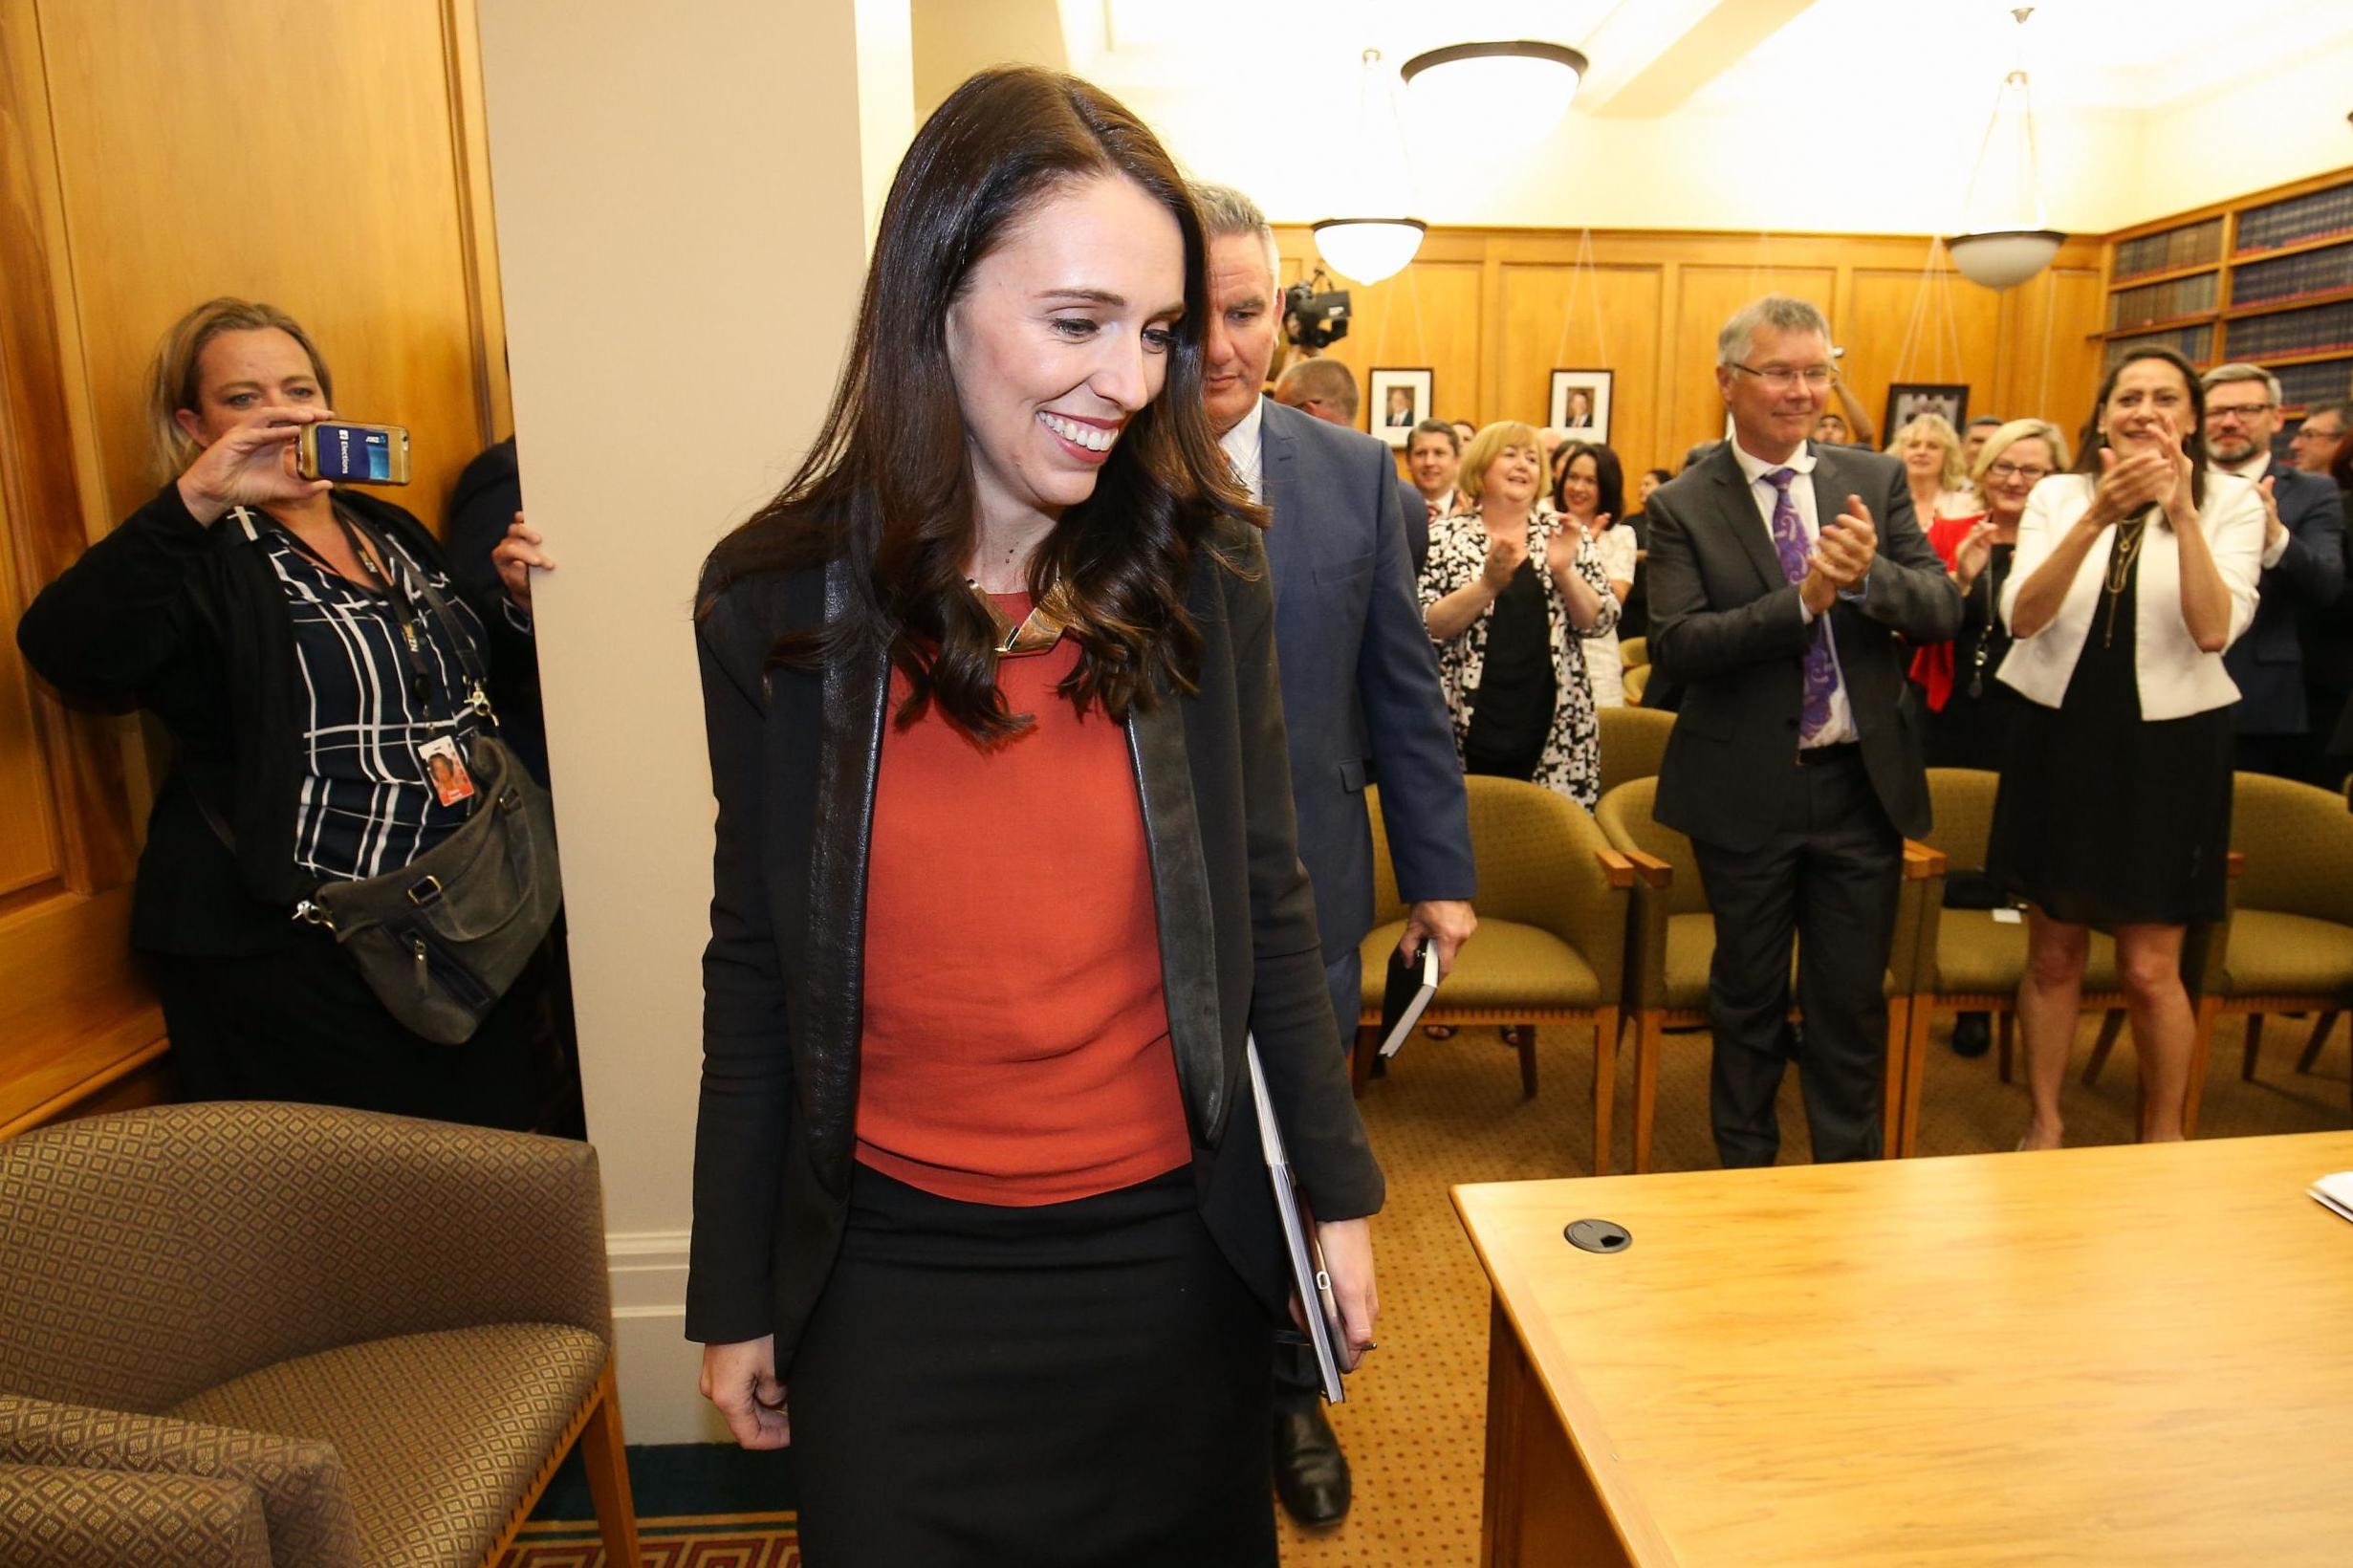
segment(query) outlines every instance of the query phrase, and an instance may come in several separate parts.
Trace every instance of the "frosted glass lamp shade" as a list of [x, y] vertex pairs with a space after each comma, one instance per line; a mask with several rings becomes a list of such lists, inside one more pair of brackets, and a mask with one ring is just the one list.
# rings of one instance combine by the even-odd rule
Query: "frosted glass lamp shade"
[[1956, 268], [1970, 280], [1997, 291], [2010, 288], [2034, 276], [2049, 263], [2066, 236], [2055, 230], [1993, 230], [1950, 238], [1945, 244]]
[[1544, 138], [1562, 120], [1589, 65], [1584, 54], [1558, 44], [1521, 40], [1459, 44], [1427, 52], [1408, 60], [1400, 71], [1417, 114], [1427, 124], [1458, 128], [1474, 125], [1479, 142], [1490, 150], [1527, 148]]
[[1372, 285], [1396, 273], [1411, 262], [1425, 236], [1427, 226], [1422, 220], [1409, 218], [1383, 219], [1325, 219], [1311, 226], [1319, 255], [1334, 271], [1358, 283]]

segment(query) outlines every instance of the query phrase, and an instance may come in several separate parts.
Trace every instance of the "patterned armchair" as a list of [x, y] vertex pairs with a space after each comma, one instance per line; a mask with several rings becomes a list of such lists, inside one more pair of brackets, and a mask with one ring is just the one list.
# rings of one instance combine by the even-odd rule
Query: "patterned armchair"
[[612, 1563], [638, 1561], [614, 1383], [600, 1197], [594, 1151], [579, 1143], [330, 1108], [251, 1102], [169, 1106], [66, 1122], [0, 1143], [0, 1559], [15, 1568], [395, 1564], [470, 1568], [496, 1560], [566, 1451], [579, 1440]]
[[[1467, 777], [1470, 825], [1478, 878], [1478, 929], [1423, 1016], [1427, 1024], [1591, 1024], [1595, 1031], [1593, 1114], [1596, 1175], [1608, 1173], [1628, 893], [1634, 882], [1633, 866], [1610, 848], [1587, 813], [1573, 800], [1540, 786], [1503, 778]], [[1374, 827], [1376, 926], [1362, 942], [1363, 1001], [1353, 1064], [1360, 1095], [1376, 1048], [1389, 956], [1403, 937], [1406, 910], [1395, 883], [1375, 792], [1369, 791]], [[1519, 1047], [1523, 1093], [1536, 1094], [1536, 1068], [1532, 1029]]]

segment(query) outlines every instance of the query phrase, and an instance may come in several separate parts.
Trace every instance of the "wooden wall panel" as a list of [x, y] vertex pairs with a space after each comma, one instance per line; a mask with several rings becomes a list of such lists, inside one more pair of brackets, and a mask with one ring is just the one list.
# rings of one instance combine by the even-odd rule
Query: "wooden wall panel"
[[1992, 405], [2003, 299], [1994, 292], [1948, 280], [1925, 286], [1920, 269], [1903, 270], [1857, 267], [1852, 270], [1846, 298], [1833, 325], [1842, 343], [1869, 345], [1867, 349], [1849, 347], [1841, 375], [1873, 422], [1883, 446], [1895, 432], [1885, 426], [1886, 393], [1890, 382], [1957, 382], [1971, 385], [1970, 415], [2000, 411]]
[[65, 226], [103, 480], [96, 527], [109, 526], [154, 490], [142, 413], [144, 374], [162, 333], [186, 307], [218, 294], [261, 298], [289, 311], [310, 330], [336, 374], [338, 411], [351, 418], [405, 424], [412, 431], [415, 481], [392, 496], [436, 525], [458, 471], [485, 444], [492, 421], [475, 340], [481, 318], [468, 232], [468, 179], [456, 128], [443, 8], [426, 0], [344, 0], [325, 11], [308, 0], [244, 0], [229, 13], [214, 0], [54, 0], [37, 6]]
[[[63, 870], [54, 798], [53, 762], [36, 723], [34, 691], [15, 643], [16, 608], [27, 600], [19, 580], [13, 552], [0, 548], [0, 898], [57, 878]], [[11, 535], [6, 487], [0, 485], [0, 543]]]
[[[1688, 446], [1722, 433], [1721, 401], [1713, 381], [1714, 335], [1732, 311], [1767, 291], [1799, 294], [1824, 308], [1848, 357], [1843, 362], [1863, 404], [1877, 425], [1891, 379], [1966, 381], [1972, 407], [2006, 414], [2038, 411], [2072, 428], [2096, 384], [2102, 250], [2098, 239], [2071, 241], [2042, 277], [2001, 294], [1966, 282], [1943, 261], [1906, 376], [1895, 375], [1934, 242], [1925, 237], [1444, 229], [1432, 231], [1412, 268], [1376, 287], [1355, 286], [1353, 334], [1333, 352], [1362, 377], [1371, 365], [1432, 364], [1440, 413], [1483, 424], [1505, 416], [1541, 422], [1555, 356], [1615, 371], [1612, 441], [1629, 469], [1676, 465]], [[1313, 238], [1303, 228], [1277, 228], [1287, 281], [1314, 265]], [[1567, 298], [1581, 242], [1594, 269]], [[1946, 343], [1944, 367], [1935, 360], [1937, 338]], [[1590, 300], [1597, 293], [1602, 307], [1598, 327]], [[1955, 331], [1942, 332], [1948, 305]]]
[[1499, 406], [1540, 425], [1548, 418], [1553, 369], [1608, 369], [1613, 371], [1610, 442], [1621, 452], [1651, 450], [1655, 444], [1655, 401], [1645, 393], [1657, 383], [1658, 343], [1650, 326], [1660, 314], [1663, 278], [1660, 269], [1647, 267], [1601, 267], [1574, 276], [1568, 265], [1504, 260], [1500, 265], [1498, 360]]

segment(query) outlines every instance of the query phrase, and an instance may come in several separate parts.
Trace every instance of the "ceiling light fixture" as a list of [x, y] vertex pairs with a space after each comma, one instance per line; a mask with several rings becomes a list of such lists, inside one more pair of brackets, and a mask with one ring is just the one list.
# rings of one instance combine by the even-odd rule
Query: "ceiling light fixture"
[[[1402, 126], [1379, 49], [1362, 51], [1357, 143], [1364, 160], [1358, 185], [1364, 209], [1381, 210], [1397, 195], [1406, 193], [1410, 183]], [[1325, 218], [1310, 226], [1318, 253], [1332, 270], [1356, 282], [1370, 285], [1394, 275], [1412, 261], [1427, 230], [1425, 221], [1410, 217]]]
[[2008, 289], [2036, 275], [2051, 261], [2066, 235], [2045, 227], [2029, 78], [2025, 64], [2025, 28], [2034, 7], [2017, 7], [2010, 12], [2019, 28], [2018, 61], [1999, 88], [1964, 202], [1964, 223], [1974, 223], [1981, 215], [1975, 204], [1978, 190], [1995, 158], [1994, 142], [2008, 113], [2013, 122], [2016, 185], [2009, 201], [1985, 215], [1994, 220], [1947, 239], [1946, 245], [1955, 266], [1968, 278], [1991, 289]]
[[1427, 114], [1432, 122], [1455, 126], [1475, 125], [1482, 145], [1510, 149], [1531, 146], [1550, 133], [1562, 120], [1589, 66], [1586, 56], [1575, 49], [1553, 43], [1521, 40], [1456, 44], [1427, 52], [1407, 60], [1401, 73], [1418, 114]]

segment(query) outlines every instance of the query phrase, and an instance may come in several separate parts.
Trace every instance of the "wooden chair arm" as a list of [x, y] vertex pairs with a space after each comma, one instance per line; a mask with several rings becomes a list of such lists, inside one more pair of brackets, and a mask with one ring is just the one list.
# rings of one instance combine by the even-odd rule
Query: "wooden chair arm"
[[1903, 845], [1903, 878], [1908, 881], [1918, 881], [1947, 875], [1950, 860], [1944, 852], [1915, 840], [1906, 839]]
[[2246, 857], [2244, 851], [2233, 850], [2226, 855], [2226, 880], [2237, 880], [2243, 877], [2246, 867]]
[[1638, 850], [1623, 851], [1627, 860], [1633, 864], [1645, 885], [1653, 889], [1665, 889], [1670, 886], [1673, 879], [1673, 867], [1668, 862]]
[[1594, 852], [1609, 886], [1614, 889], [1630, 889], [1638, 880], [1636, 866], [1626, 855], [1613, 848], [1597, 847]]

